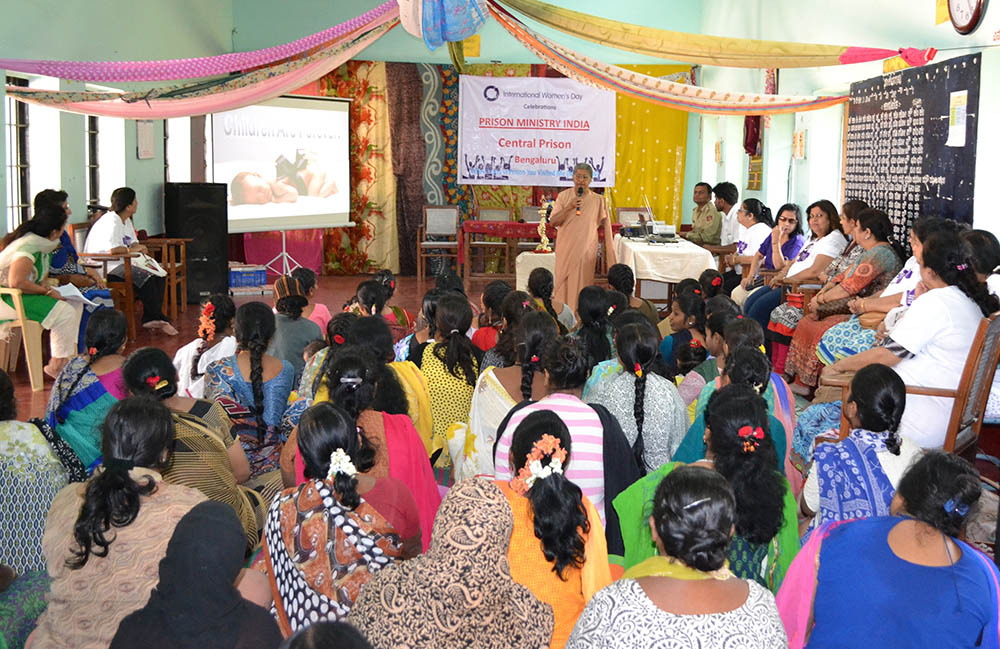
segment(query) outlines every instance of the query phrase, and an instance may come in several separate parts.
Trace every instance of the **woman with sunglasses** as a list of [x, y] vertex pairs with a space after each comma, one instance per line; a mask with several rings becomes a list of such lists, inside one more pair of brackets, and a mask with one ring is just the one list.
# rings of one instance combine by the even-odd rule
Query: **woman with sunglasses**
[[[749, 272], [745, 275], [740, 285], [733, 290], [732, 297], [742, 307], [751, 294], [764, 286], [764, 279], [757, 274], [762, 270], [780, 271], [789, 263], [795, 260], [805, 243], [801, 220], [801, 210], [797, 205], [789, 203], [782, 206], [778, 211], [777, 221], [769, 236], [758, 248], [751, 259]], [[743, 209], [753, 210], [757, 199], [746, 199], [743, 204]]]

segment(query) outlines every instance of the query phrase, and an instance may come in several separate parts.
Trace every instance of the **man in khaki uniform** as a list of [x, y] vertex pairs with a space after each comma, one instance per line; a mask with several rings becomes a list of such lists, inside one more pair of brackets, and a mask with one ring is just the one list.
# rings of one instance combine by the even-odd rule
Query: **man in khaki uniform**
[[695, 184], [693, 198], [696, 205], [693, 211], [692, 218], [692, 229], [684, 236], [689, 240], [697, 244], [719, 245], [723, 218], [712, 202], [712, 189], [710, 184], [702, 182]]

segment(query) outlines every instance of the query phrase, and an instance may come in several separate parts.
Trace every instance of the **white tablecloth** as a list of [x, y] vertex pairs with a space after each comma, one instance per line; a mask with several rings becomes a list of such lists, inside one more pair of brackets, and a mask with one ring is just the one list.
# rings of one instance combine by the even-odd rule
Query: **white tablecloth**
[[676, 283], [687, 278], [697, 279], [704, 270], [717, 268], [714, 257], [705, 249], [680, 237], [676, 243], [652, 244], [643, 241], [627, 239], [616, 234], [614, 241], [617, 262], [630, 265], [637, 280], [646, 280], [670, 283]]
[[527, 292], [528, 279], [530, 274], [535, 268], [544, 267], [554, 273], [555, 267], [555, 253], [538, 253], [531, 251], [519, 253], [515, 261], [516, 290]]

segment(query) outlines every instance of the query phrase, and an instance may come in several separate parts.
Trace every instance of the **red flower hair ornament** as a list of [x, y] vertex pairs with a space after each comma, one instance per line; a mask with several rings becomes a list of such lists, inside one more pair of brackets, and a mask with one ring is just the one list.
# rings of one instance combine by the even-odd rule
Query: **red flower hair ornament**
[[738, 431], [738, 436], [743, 440], [743, 449], [744, 453], [754, 453], [759, 445], [760, 441], [764, 439], [764, 432], [761, 426], [753, 427], [748, 425], [741, 427]]
[[718, 287], [722, 285], [723, 283], [723, 279], [719, 276], [712, 278], [711, 285], [714, 287]]

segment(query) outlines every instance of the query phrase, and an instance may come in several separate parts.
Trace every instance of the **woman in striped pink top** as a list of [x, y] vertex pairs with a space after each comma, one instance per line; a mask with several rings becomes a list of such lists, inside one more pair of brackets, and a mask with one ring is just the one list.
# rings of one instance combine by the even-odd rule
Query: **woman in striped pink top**
[[603, 406], [591, 406], [581, 401], [582, 387], [587, 378], [590, 366], [585, 349], [578, 340], [561, 336], [547, 348], [542, 358], [543, 373], [547, 387], [547, 396], [536, 402], [524, 402], [512, 410], [500, 425], [494, 451], [496, 480], [508, 481], [512, 476], [508, 459], [513, 432], [530, 413], [542, 410], [554, 411], [569, 428], [574, 456], [565, 473], [568, 479], [578, 485], [597, 510], [607, 533], [609, 553], [619, 554], [623, 552], [617, 518], [613, 508], [604, 505], [640, 477], [641, 473], [630, 446], [616, 419]]

